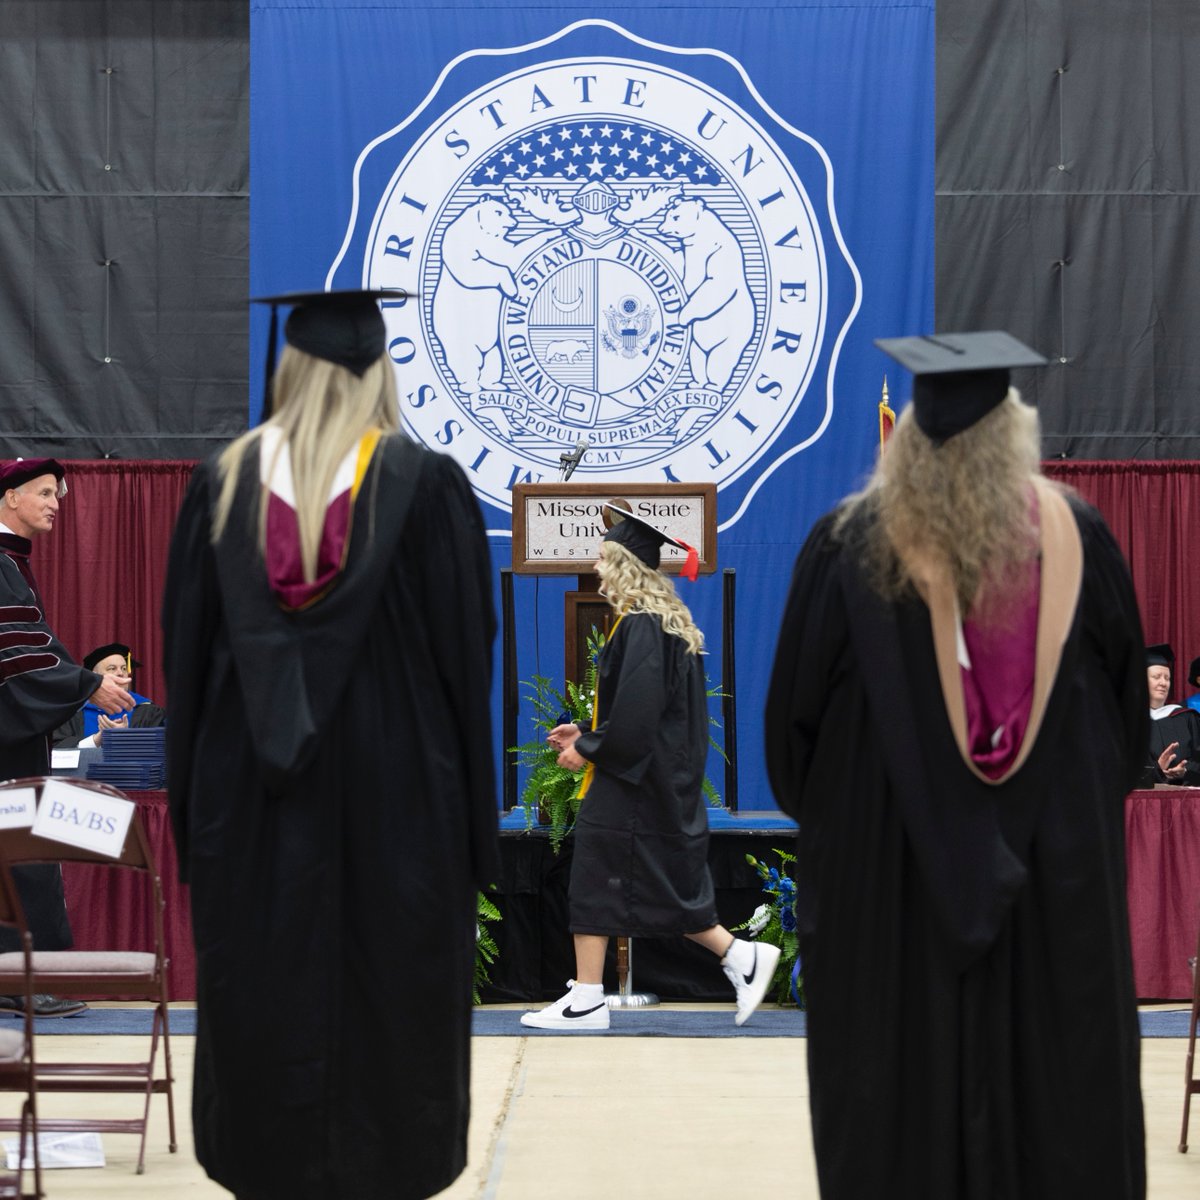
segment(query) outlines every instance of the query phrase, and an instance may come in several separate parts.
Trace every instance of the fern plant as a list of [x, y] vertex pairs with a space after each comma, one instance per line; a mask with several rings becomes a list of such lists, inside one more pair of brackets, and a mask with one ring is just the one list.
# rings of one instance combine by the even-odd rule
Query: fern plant
[[594, 627], [587, 639], [588, 665], [582, 684], [568, 681], [564, 689], [555, 688], [548, 677], [536, 675], [524, 685], [530, 689], [526, 696], [533, 708], [534, 738], [513, 748], [519, 766], [530, 771], [520, 796], [528, 829], [540, 819], [548, 826], [552, 850], [557, 853], [565, 836], [574, 825], [581, 799], [579, 795], [584, 770], [571, 770], [557, 765], [558, 752], [546, 740], [546, 736], [558, 725], [568, 722], [590, 727], [596, 684], [596, 658], [605, 641], [605, 635]]
[[[558, 853], [564, 838], [574, 826], [581, 802], [579, 791], [585, 771], [565, 769], [557, 764], [558, 752], [545, 740], [548, 733], [558, 725], [570, 722], [590, 728], [597, 678], [597, 658], [605, 643], [606, 635], [594, 627], [587, 639], [588, 665], [582, 684], [568, 681], [564, 689], [556, 688], [548, 677], [537, 675], [525, 682], [527, 699], [533, 707], [534, 738], [510, 749], [517, 755], [518, 765], [529, 772], [520, 797], [528, 830], [537, 822], [547, 825], [553, 853]], [[701, 786], [709, 806], [720, 807], [721, 797], [712, 781], [706, 775]], [[725, 759], [725, 752], [710, 731], [709, 744]], [[707, 688], [709, 698], [722, 696], [719, 686]], [[709, 724], [719, 729], [721, 723], [709, 715]]]
[[489, 928], [490, 923], [502, 919], [501, 911], [480, 891], [477, 896], [476, 952], [473, 975], [472, 992], [473, 1005], [481, 1004], [481, 990], [490, 980], [489, 968], [498, 958], [498, 947]]

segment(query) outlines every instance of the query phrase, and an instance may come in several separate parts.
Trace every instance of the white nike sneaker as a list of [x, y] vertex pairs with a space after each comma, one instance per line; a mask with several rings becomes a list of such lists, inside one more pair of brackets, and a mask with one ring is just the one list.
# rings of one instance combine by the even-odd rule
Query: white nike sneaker
[[570, 990], [562, 998], [541, 1010], [526, 1012], [521, 1017], [521, 1024], [527, 1027], [568, 1031], [607, 1030], [610, 1025], [610, 1016], [607, 1004], [602, 995], [598, 1004], [591, 1002], [572, 1005], [577, 998], [573, 980], [569, 982]]
[[778, 947], [765, 943], [743, 941], [742, 945], [753, 951], [753, 961], [747, 972], [728, 960], [734, 955], [728, 955], [722, 962], [722, 969], [735, 988], [737, 1008], [735, 1023], [739, 1027], [749, 1019], [761, 1002], [772, 980], [781, 952]]

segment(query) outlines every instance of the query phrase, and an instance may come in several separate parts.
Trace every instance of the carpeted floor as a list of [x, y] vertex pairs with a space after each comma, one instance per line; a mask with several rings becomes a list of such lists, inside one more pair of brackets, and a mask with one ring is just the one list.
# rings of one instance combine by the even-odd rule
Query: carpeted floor
[[[594, 1031], [586, 1036], [713, 1038], [718, 1037], [805, 1037], [807, 1016], [798, 1010], [765, 1007], [740, 1029], [733, 1024], [733, 1010], [630, 1009], [613, 1012], [609, 1031]], [[151, 1012], [145, 1009], [93, 1008], [76, 1017], [36, 1021], [37, 1035], [82, 1035], [86, 1036], [150, 1034]], [[585, 1036], [586, 1030], [564, 1034], [527, 1028], [520, 1024], [521, 1010], [480, 1008], [472, 1013], [472, 1033], [480, 1037], [512, 1037]], [[1142, 1037], [1148, 1038], [1187, 1038], [1189, 1009], [1139, 1012]], [[171, 1011], [171, 1033], [182, 1036], [194, 1036], [196, 1015], [191, 1008]], [[0, 1029], [10, 1027], [10, 1023], [0, 1018]]]
[[[90, 1036], [150, 1034], [153, 1011], [145, 1008], [92, 1007], [73, 1017], [34, 1020], [35, 1034], [39, 1037], [53, 1034]], [[193, 1037], [195, 1030], [196, 1014], [194, 1008], [171, 1010], [170, 1019], [170, 1033]], [[14, 1018], [0, 1016], [0, 1030], [18, 1027]]]
[[[786, 1037], [803, 1036], [805, 1032], [805, 1014], [795, 1009], [768, 1008], [759, 1010], [746, 1025], [739, 1028], [734, 1025], [734, 1009], [720, 1011], [685, 1011], [648, 1008], [618, 1010], [612, 1013], [610, 1030], [589, 1032], [589, 1036], [712, 1038], [717, 1037]], [[473, 1012], [472, 1030], [475, 1036], [529, 1036], [533, 1037], [564, 1036], [577, 1037], [588, 1031], [561, 1033], [528, 1028], [520, 1024], [521, 1011], [484, 1009]]]

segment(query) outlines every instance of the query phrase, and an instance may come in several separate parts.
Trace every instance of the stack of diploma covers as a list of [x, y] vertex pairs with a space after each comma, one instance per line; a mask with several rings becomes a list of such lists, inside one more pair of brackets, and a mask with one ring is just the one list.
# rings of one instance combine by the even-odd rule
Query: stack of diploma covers
[[101, 744], [103, 761], [88, 763], [86, 779], [102, 782], [124, 790], [150, 790], [162, 788], [164, 781], [165, 726], [131, 729], [112, 729], [105, 731]]

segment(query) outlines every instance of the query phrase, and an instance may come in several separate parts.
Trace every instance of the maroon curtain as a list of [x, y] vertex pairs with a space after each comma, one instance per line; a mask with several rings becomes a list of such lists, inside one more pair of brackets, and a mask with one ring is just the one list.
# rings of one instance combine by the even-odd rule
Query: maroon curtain
[[1200, 651], [1200, 462], [1058, 461], [1045, 464], [1046, 475], [1073, 488], [1101, 512], [1130, 564], [1147, 643], [1170, 642], [1178, 658], [1173, 676], [1173, 700], [1180, 701], [1192, 692], [1186, 681], [1187, 667]]
[[[132, 645], [144, 665], [137, 679], [138, 690], [160, 704], [165, 701], [159, 614], [169, 536], [194, 463], [107, 460], [68, 462], [69, 491], [55, 531], [35, 544], [34, 562], [53, 628], [77, 657], [99, 644], [116, 639]], [[1148, 642], [1170, 641], [1177, 653], [1175, 699], [1187, 694], [1185, 670], [1200, 649], [1200, 462], [1054, 461], [1045, 464], [1046, 475], [1069, 485], [1101, 511], [1130, 563]]]
[[142, 666], [135, 676], [135, 689], [160, 705], [166, 702], [159, 615], [169, 543], [178, 510], [195, 464], [190, 461], [66, 461], [68, 490], [53, 532], [36, 540], [32, 560], [52, 628], [77, 660], [97, 646], [116, 640], [130, 645]]
[[1192, 979], [1188, 961], [1197, 949], [1197, 916], [1200, 909], [1200, 794], [1194, 788], [1160, 788], [1134, 791], [1126, 798], [1125, 815], [1127, 874], [1127, 898], [1136, 993], [1139, 999], [1189, 999], [1192, 994]]

